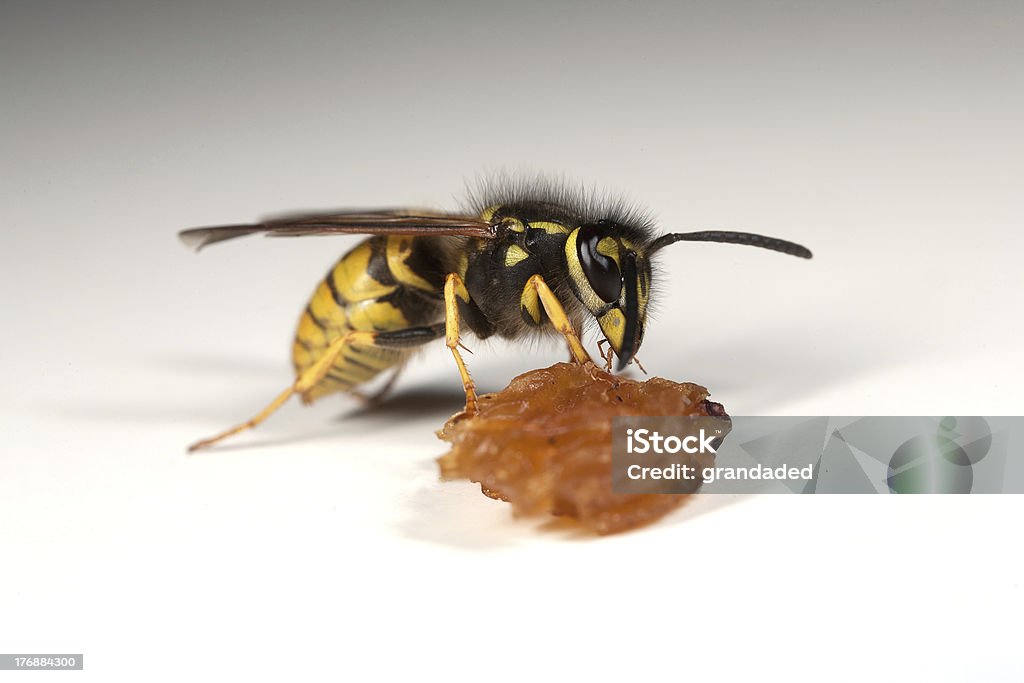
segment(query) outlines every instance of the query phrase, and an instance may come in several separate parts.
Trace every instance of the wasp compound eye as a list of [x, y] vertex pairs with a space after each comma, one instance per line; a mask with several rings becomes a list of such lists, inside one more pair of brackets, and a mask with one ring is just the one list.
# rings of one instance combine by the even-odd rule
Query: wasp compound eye
[[609, 236], [609, 226], [601, 223], [582, 225], [577, 238], [577, 250], [581, 268], [594, 292], [606, 303], [618, 302], [622, 286], [622, 277], [618, 264], [610, 254], [617, 251], [617, 244], [613, 238]]

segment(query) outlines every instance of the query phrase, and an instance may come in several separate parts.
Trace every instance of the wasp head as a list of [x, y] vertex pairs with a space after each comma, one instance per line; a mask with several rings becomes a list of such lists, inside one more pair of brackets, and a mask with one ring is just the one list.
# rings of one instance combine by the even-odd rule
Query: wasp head
[[650, 264], [643, 251], [622, 235], [619, 225], [611, 221], [599, 221], [583, 225], [570, 233], [565, 249], [571, 284], [575, 294], [596, 319], [603, 333], [618, 358], [618, 371], [624, 369], [641, 345], [644, 333], [651, 276]]

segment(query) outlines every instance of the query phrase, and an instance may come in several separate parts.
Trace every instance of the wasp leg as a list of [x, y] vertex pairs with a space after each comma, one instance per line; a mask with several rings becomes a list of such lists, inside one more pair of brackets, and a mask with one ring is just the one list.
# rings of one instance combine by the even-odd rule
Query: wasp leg
[[359, 344], [397, 348], [417, 346], [443, 336], [445, 332], [445, 327], [443, 323], [437, 325], [411, 328], [386, 332], [352, 331], [339, 337], [330, 344], [320, 359], [299, 376], [294, 383], [279, 395], [254, 417], [221, 433], [209, 438], [203, 439], [189, 446], [188, 451], [192, 452], [209, 446], [237, 433], [256, 427], [283, 405], [294, 394], [303, 394], [323, 380], [347, 345], [355, 343]]
[[477, 410], [477, 396], [474, 383], [459, 351], [460, 343], [460, 320], [458, 306], [459, 299], [468, 304], [470, 300], [470, 296], [460, 276], [456, 273], [449, 273], [446, 278], [444, 291], [445, 307], [446, 345], [451, 350], [459, 371], [463, 384], [466, 396], [465, 414], [474, 414]]
[[564, 309], [541, 275], [535, 274], [529, 278], [521, 296], [521, 304], [525, 313], [531, 316], [535, 321], [540, 321], [540, 309], [541, 305], [554, 326], [565, 338], [573, 358], [578, 362], [583, 363], [592, 362], [591, 358], [583, 346]]
[[[607, 339], [597, 341], [599, 356], [605, 361], [604, 368], [606, 372], [611, 372], [613, 361], [612, 362], [613, 354], [610, 343]], [[603, 349], [605, 344], [610, 345], [607, 350]]]
[[367, 394], [357, 391], [351, 391], [348, 393], [368, 408], [373, 408], [380, 404], [382, 400], [392, 389], [405, 367], [404, 363], [394, 369], [384, 384], [372, 394]]

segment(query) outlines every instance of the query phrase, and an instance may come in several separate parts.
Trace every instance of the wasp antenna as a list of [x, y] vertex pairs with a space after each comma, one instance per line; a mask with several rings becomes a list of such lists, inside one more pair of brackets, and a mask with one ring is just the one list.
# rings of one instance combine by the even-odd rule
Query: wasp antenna
[[681, 241], [698, 241], [740, 244], [768, 249], [795, 256], [808, 259], [812, 258], [812, 252], [804, 246], [784, 240], [751, 233], [727, 231], [702, 231], [689, 233], [674, 233], [661, 236], [652, 243], [648, 252], [652, 253], [666, 246]]

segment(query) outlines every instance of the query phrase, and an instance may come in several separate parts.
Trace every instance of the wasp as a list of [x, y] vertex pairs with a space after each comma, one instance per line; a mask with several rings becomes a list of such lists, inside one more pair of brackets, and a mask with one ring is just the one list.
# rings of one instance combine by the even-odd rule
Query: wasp
[[800, 244], [752, 233], [716, 230], [656, 235], [653, 223], [645, 214], [620, 202], [601, 201], [582, 193], [522, 184], [479, 196], [466, 211], [455, 213], [397, 209], [297, 215], [251, 224], [195, 228], [180, 232], [181, 239], [196, 250], [214, 243], [258, 233], [274, 237], [351, 234], [370, 235], [342, 256], [317, 286], [300, 317], [292, 349], [295, 380], [252, 419], [190, 446], [191, 452], [258, 425], [296, 394], [307, 404], [336, 391], [359, 395], [358, 388], [387, 370], [399, 370], [416, 348], [443, 337], [453, 357], [464, 387], [467, 415], [477, 410], [477, 392], [460, 350], [464, 329], [481, 339], [496, 336], [513, 340], [539, 332], [556, 332], [563, 337], [575, 362], [592, 361], [580, 340], [584, 323], [595, 321], [610, 349], [606, 361], [616, 355], [620, 372], [632, 361], [644, 338], [653, 283], [651, 263], [661, 249], [682, 241], [721, 242], [759, 247], [807, 259], [812, 253]]

